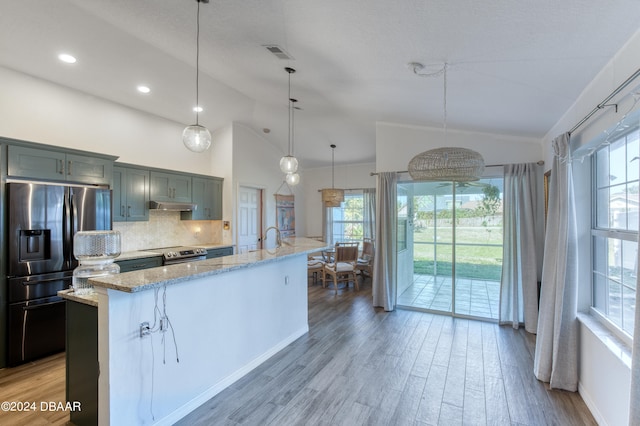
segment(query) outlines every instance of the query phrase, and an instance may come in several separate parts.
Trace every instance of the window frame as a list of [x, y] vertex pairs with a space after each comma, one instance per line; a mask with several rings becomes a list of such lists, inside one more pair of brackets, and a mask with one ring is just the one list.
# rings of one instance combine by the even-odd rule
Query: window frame
[[[350, 190], [345, 190], [345, 198], [339, 207], [330, 207], [329, 213], [331, 216], [331, 232], [330, 239], [334, 244], [337, 242], [358, 242], [362, 243], [364, 240], [365, 214], [364, 213], [364, 197], [365, 199], [364, 189], [352, 189]], [[355, 220], [342, 220], [336, 221], [334, 218], [334, 209], [341, 209], [344, 213], [345, 209], [345, 202], [347, 197], [356, 198], [360, 198], [362, 201], [362, 220], [359, 221]], [[344, 238], [344, 231], [341, 235], [341, 238], [336, 238], [337, 235], [333, 232], [337, 222], [343, 224], [342, 228], [343, 232], [346, 226], [353, 224], [357, 225], [360, 224], [362, 228], [362, 238], [356, 239], [348, 239]]]
[[[617, 185], [624, 184], [627, 192], [630, 183], [640, 186], [640, 180], [636, 179], [627, 181], [629, 167], [628, 152], [629, 136], [635, 133], [636, 139], [640, 140], [640, 125], [636, 124], [625, 132], [617, 136], [611, 143], [603, 144], [593, 151], [591, 158], [591, 199], [590, 260], [590, 304], [589, 311], [602, 325], [628, 345], [632, 345], [633, 335], [624, 329], [624, 305], [621, 299], [621, 324], [619, 325], [610, 318], [608, 313], [603, 312], [595, 306], [596, 300], [596, 276], [601, 276], [607, 284], [606, 299], [610, 299], [608, 283], [611, 278], [609, 274], [609, 260], [605, 262], [606, 266], [604, 271], [595, 270], [598, 266], [596, 260], [597, 251], [595, 245], [596, 236], [607, 240], [618, 240], [622, 245], [624, 241], [638, 243], [639, 235], [638, 229], [629, 229], [629, 217], [628, 198], [626, 199], [627, 205], [625, 213], [626, 229], [616, 228], [611, 222], [610, 210], [611, 204], [607, 205], [607, 227], [598, 226], [598, 190], [603, 188], [598, 188], [598, 152], [624, 139], [625, 151], [625, 175], [624, 182]], [[609, 152], [607, 158], [607, 168], [611, 171], [611, 153]], [[630, 287], [621, 279], [619, 283], [621, 289]], [[618, 186], [608, 184], [607, 188]], [[609, 191], [609, 204], [611, 194]]]

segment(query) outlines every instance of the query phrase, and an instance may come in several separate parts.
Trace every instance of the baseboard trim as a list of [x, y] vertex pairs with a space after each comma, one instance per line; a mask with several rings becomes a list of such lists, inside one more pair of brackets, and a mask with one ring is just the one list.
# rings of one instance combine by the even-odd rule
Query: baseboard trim
[[596, 405], [591, 397], [584, 387], [580, 381], [578, 387], [578, 392], [587, 406], [598, 425], [603, 426], [609, 426], [602, 415], [599, 411]]

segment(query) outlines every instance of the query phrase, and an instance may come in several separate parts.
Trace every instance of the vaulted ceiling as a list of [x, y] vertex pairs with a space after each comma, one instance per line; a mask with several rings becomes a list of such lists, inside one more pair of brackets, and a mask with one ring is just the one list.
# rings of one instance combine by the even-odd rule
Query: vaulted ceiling
[[[416, 125], [443, 126], [443, 77], [419, 78], [406, 67], [412, 61], [424, 63], [427, 71], [435, 71], [447, 62], [447, 122], [448, 128], [542, 138], [608, 61], [638, 29], [640, 6], [636, 0], [542, 0], [531, 2], [504, 0], [210, 0], [210, 4], [201, 4], [200, 63], [200, 123], [214, 131], [231, 121], [241, 122], [260, 133], [284, 153], [287, 149], [288, 125], [287, 65], [298, 70], [292, 77], [292, 96], [299, 100], [295, 118], [295, 152], [304, 168], [327, 165], [331, 158], [330, 143], [337, 144], [336, 163], [363, 163], [375, 160], [375, 122], [380, 121]], [[6, 0], [0, 6], [0, 65], [183, 124], [193, 124], [195, 117], [196, 0]], [[293, 59], [278, 59], [264, 45], [278, 45]], [[79, 59], [73, 66], [61, 63], [56, 56], [66, 51]], [[136, 91], [137, 84], [148, 84], [152, 91], [145, 96]]]

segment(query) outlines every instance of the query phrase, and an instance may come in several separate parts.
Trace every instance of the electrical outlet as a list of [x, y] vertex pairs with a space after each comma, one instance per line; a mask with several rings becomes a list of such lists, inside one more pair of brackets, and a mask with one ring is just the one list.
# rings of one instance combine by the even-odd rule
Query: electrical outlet
[[285, 285], [288, 285], [289, 283], [289, 277], [288, 275], [284, 277]]
[[162, 332], [166, 332], [169, 327], [169, 324], [168, 317], [165, 316], [160, 319], [160, 329]]
[[143, 338], [151, 334], [150, 325], [149, 327], [149, 322], [142, 322], [140, 325], [140, 331], [139, 329], [140, 337], [141, 338]]

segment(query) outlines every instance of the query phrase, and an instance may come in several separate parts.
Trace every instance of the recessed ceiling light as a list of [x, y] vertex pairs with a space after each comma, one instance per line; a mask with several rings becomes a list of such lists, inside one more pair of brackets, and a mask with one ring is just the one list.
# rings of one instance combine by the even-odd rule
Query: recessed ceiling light
[[63, 53], [58, 55], [59, 60], [60, 60], [66, 63], [71, 64], [76, 63], [77, 59], [73, 56], [72, 55]]
[[202, 112], [203, 110], [204, 109], [200, 106], [195, 106], [193, 109], [194, 112]]
[[151, 92], [149, 91], [151, 91], [149, 87], [144, 85], [140, 85], [136, 87], [139, 92], [146, 94]]

